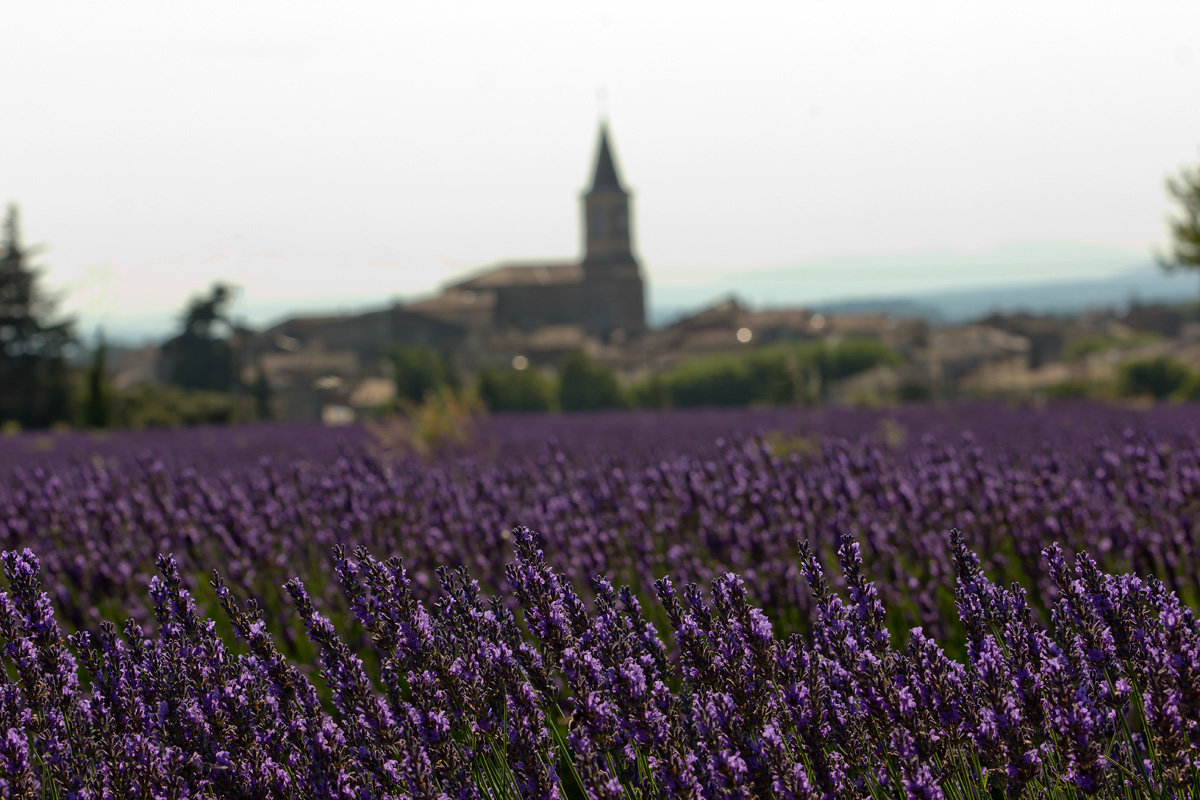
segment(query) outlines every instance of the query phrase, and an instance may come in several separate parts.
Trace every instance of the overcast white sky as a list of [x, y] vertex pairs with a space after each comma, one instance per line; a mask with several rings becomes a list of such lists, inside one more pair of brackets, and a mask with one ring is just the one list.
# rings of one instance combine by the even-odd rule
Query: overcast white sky
[[[334, 308], [426, 292], [454, 276], [504, 259], [574, 257], [579, 251], [578, 195], [589, 178], [602, 87], [620, 169], [635, 194], [636, 241], [654, 296], [675, 285], [732, 286], [741, 271], [790, 267], [828, 289], [830, 258], [948, 251], [975, 254], [1018, 243], [1081, 243], [1099, 256], [1020, 265], [1031, 278], [1059, 278], [1113, 272], [1165, 241], [1163, 177], [1200, 158], [1200, 2], [1155, 2], [748, 2], [321, 2], [62, 3], [41, 1], [0, 5], [2, 100], [0, 123], [0, 198], [21, 204], [27, 241], [46, 243], [47, 279], [85, 323], [164, 319], [215, 278], [242, 285], [241, 309], [255, 317], [289, 308]], [[914, 289], [996, 280], [1012, 273], [1011, 261], [959, 275], [912, 265], [898, 267]]]

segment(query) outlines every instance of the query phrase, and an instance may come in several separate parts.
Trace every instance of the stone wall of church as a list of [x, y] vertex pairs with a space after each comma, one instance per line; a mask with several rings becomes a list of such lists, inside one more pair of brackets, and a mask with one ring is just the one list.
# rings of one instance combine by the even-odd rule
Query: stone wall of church
[[634, 275], [596, 278], [590, 277], [584, 282], [586, 299], [585, 306], [580, 310], [583, 323], [589, 332], [604, 338], [619, 328], [627, 334], [640, 333], [644, 327], [644, 290], [641, 278]]
[[615, 330], [621, 329], [630, 335], [644, 330], [644, 286], [635, 270], [632, 274], [597, 277], [590, 276], [582, 283], [502, 287], [496, 290], [495, 323], [496, 328], [512, 327], [522, 330], [531, 330], [548, 325], [580, 325], [590, 334], [605, 339]]
[[496, 288], [496, 301], [493, 319], [495, 328], [502, 329], [508, 327], [524, 330], [531, 330], [548, 325], [584, 324], [581, 316], [584, 299], [581, 283], [506, 286]]

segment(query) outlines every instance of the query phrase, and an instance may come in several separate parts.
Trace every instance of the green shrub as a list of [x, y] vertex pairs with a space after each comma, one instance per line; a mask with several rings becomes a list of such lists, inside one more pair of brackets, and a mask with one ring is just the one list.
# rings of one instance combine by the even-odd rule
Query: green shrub
[[112, 400], [112, 426], [120, 428], [175, 427], [199, 424], [227, 424], [250, 420], [254, 417], [251, 398], [225, 393], [182, 389], [176, 386], [152, 383], [145, 383], [114, 393]]
[[1200, 373], [1190, 373], [1175, 394], [1175, 398], [1187, 402], [1200, 402]]
[[859, 373], [877, 365], [900, 363], [899, 357], [882, 343], [868, 339], [848, 339], [836, 344], [809, 342], [797, 345], [779, 345], [749, 350], [745, 354], [712, 356], [691, 360], [666, 371], [658, 377], [665, 395], [673, 406], [738, 406], [754, 404], [782, 405], [817, 401], [827, 384]]
[[880, 341], [866, 338], [853, 338], [844, 340], [833, 346], [823, 346], [817, 352], [816, 359], [823, 381], [834, 381], [849, 377], [879, 365], [895, 365], [901, 363], [898, 355]]
[[933, 389], [931, 385], [924, 381], [914, 379], [910, 379], [902, 382], [896, 389], [896, 399], [902, 403], [927, 401], [933, 398]]
[[491, 368], [480, 371], [477, 381], [477, 395], [488, 410], [493, 412], [514, 411], [547, 411], [553, 409], [557, 393], [555, 381], [532, 368], [520, 370], [513, 368], [498, 369]]
[[655, 374], [632, 385], [629, 391], [629, 398], [634, 407], [652, 409], [663, 409], [671, 407], [671, 398], [665, 382], [660, 374]]
[[414, 452], [424, 455], [435, 453], [444, 445], [467, 443], [473, 434], [476, 419], [484, 414], [481, 402], [469, 392], [456, 392], [446, 385], [427, 393], [421, 404], [405, 400], [400, 404], [400, 413], [390, 413], [365, 421], [365, 427], [384, 447], [395, 452]]
[[628, 405], [615, 372], [611, 369], [594, 361], [580, 350], [567, 355], [560, 368], [558, 386], [559, 405], [563, 411], [573, 411], [624, 407]]
[[746, 405], [755, 400], [748, 360], [733, 356], [722, 356], [687, 362], [675, 367], [662, 376], [662, 381], [672, 405], [680, 407], [707, 406], [735, 406]]
[[1117, 392], [1122, 397], [1152, 397], [1156, 399], [1164, 399], [1179, 391], [1189, 376], [1188, 369], [1173, 358], [1162, 356], [1158, 357], [1124, 362], [1118, 367]]
[[1048, 386], [1046, 390], [1046, 396], [1051, 399], [1084, 399], [1092, 396], [1097, 393], [1097, 388], [1087, 381], [1076, 379], [1068, 379]]
[[386, 354], [393, 366], [398, 397], [417, 403], [423, 402], [428, 394], [444, 387], [454, 390], [459, 389], [459, 379], [448, 359], [442, 354], [428, 347], [396, 345], [386, 349]]

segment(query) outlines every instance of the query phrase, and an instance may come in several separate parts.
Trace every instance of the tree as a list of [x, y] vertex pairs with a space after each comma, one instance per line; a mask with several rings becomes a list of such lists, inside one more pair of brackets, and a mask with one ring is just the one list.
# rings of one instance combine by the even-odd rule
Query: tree
[[670, 392], [661, 374], [656, 373], [629, 387], [629, 398], [633, 406], [640, 408], [664, 409], [671, 407], [671, 397]]
[[87, 383], [82, 412], [84, 425], [93, 428], [106, 428], [111, 425], [113, 408], [112, 393], [107, 378], [107, 344], [102, 332], [98, 335], [98, 343], [93, 355], [93, 361], [87, 373]]
[[113, 428], [139, 428], [172, 427], [203, 424], [208, 425], [222, 425], [247, 421], [252, 418], [250, 411], [237, 395], [196, 390], [185, 390], [175, 386], [147, 381], [114, 394], [113, 415]]
[[616, 374], [609, 368], [595, 362], [580, 350], [566, 355], [560, 369], [559, 386], [559, 402], [563, 411], [569, 411], [618, 408], [626, 405]]
[[69, 418], [70, 394], [66, 356], [73, 340], [71, 319], [54, 320], [55, 301], [42, 293], [38, 285], [39, 271], [29, 263], [34, 251], [22, 245], [17, 205], [11, 203], [7, 208], [0, 245], [0, 422], [11, 421], [26, 427], [43, 427]]
[[670, 405], [681, 407], [710, 406], [739, 406], [755, 404], [786, 405], [817, 402], [824, 398], [823, 387], [881, 364], [893, 365], [899, 363], [899, 356], [881, 343], [870, 339], [850, 338], [833, 345], [820, 341], [803, 342], [797, 345], [775, 345], [753, 349], [745, 353], [715, 355], [686, 361], [660, 373], [661, 391], [669, 400]]
[[1181, 206], [1181, 216], [1170, 218], [1168, 222], [1170, 228], [1172, 241], [1172, 251], [1169, 258], [1159, 257], [1160, 264], [1168, 270], [1187, 269], [1200, 269], [1200, 165], [1189, 168], [1183, 168], [1177, 176], [1167, 179], [1166, 185], [1168, 194]]
[[1164, 399], [1180, 390], [1186, 384], [1189, 374], [1185, 366], [1172, 358], [1164, 356], [1125, 362], [1118, 367], [1117, 391], [1119, 395], [1127, 397], [1151, 397], [1155, 399]]
[[430, 348], [417, 346], [396, 345], [387, 349], [387, 355], [392, 362], [397, 390], [397, 395], [401, 398], [417, 403], [424, 401], [429, 393], [444, 387], [457, 391], [459, 387], [458, 377], [449, 361], [445, 356]]
[[488, 368], [479, 372], [477, 393], [482, 403], [492, 412], [515, 411], [547, 411], [552, 409], [556, 393], [556, 388], [552, 379], [531, 368], [520, 370], [513, 368], [498, 369]]
[[237, 382], [233, 351], [227, 337], [233, 327], [224, 311], [233, 297], [232, 288], [222, 283], [217, 283], [211, 288], [209, 296], [192, 300], [183, 320], [183, 331], [163, 345], [162, 352], [166, 363], [167, 381], [183, 388], [222, 392], [231, 390]]
[[256, 378], [251, 387], [251, 394], [254, 401], [255, 415], [258, 420], [264, 421], [273, 419], [271, 402], [272, 390], [264, 368], [260, 360], [256, 369]]

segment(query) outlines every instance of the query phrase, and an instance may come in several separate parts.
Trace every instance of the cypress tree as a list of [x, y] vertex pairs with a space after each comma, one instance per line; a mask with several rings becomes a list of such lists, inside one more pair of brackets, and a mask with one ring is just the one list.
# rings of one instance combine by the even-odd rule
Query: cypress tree
[[83, 421], [86, 426], [93, 428], [108, 428], [112, 423], [112, 401], [111, 390], [107, 378], [107, 345], [102, 331], [98, 337], [98, 342], [87, 375], [87, 383], [83, 411]]
[[1200, 164], [1190, 168], [1183, 168], [1178, 175], [1167, 180], [1166, 185], [1168, 194], [1179, 206], [1179, 215], [1168, 220], [1172, 242], [1172, 250], [1169, 256], [1160, 258], [1160, 264], [1167, 270], [1187, 269], [1200, 270]]
[[34, 251], [22, 244], [18, 208], [10, 203], [5, 216], [0, 244], [0, 422], [14, 422], [25, 428], [38, 428], [69, 419], [70, 413], [70, 394], [66, 357], [73, 340], [72, 323], [70, 319], [54, 320], [55, 301], [42, 292], [38, 284], [40, 273], [30, 262]]

